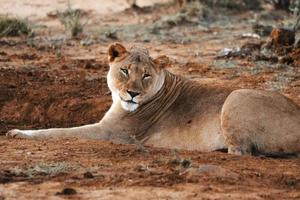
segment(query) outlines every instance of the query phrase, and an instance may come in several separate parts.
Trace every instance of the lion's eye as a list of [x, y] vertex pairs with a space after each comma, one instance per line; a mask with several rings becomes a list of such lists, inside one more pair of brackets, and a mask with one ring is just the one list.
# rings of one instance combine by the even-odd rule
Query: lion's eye
[[143, 77], [143, 79], [147, 79], [151, 78], [151, 75], [149, 74], [144, 74]]
[[120, 68], [121, 72], [125, 75], [127, 76], [128, 74], [128, 70], [123, 68]]

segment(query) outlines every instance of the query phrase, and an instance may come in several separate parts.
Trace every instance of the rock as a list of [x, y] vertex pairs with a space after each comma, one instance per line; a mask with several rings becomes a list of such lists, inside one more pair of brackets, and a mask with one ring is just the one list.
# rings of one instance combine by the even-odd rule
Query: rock
[[244, 33], [240, 36], [243, 38], [249, 38], [260, 39], [260, 35], [259, 35], [255, 33]]
[[71, 188], [64, 188], [61, 192], [57, 192], [56, 195], [73, 195], [77, 194], [77, 191], [75, 189]]
[[94, 176], [91, 172], [87, 171], [89, 172], [86, 172], [83, 174], [84, 178], [89, 179], [95, 178], [94, 177]]
[[9, 171], [7, 171], [5, 172], [0, 174], [0, 184], [4, 184], [9, 182], [13, 180], [13, 176], [12, 178], [13, 174]]

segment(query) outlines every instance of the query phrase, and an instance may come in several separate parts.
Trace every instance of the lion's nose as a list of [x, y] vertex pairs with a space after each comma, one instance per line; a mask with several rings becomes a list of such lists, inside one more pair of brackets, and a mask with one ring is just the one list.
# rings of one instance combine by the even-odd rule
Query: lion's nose
[[127, 90], [127, 92], [131, 97], [132, 98], [133, 98], [139, 95], [140, 93], [139, 92], [135, 92]]

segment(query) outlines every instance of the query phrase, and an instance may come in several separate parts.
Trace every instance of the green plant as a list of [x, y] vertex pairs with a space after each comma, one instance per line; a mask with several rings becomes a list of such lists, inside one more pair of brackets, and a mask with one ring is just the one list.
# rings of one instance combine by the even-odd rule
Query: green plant
[[15, 36], [28, 35], [31, 31], [31, 29], [28, 22], [25, 20], [19, 18], [13, 17], [4, 16], [0, 16], [0, 37], [7, 36]]

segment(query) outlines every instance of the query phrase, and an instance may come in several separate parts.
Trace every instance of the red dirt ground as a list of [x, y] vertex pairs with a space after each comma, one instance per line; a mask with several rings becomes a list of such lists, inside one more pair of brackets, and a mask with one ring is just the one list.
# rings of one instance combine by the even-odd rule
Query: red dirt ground
[[[174, 152], [171, 150], [146, 147], [146, 151], [131, 145], [120, 145], [107, 142], [72, 139], [61, 141], [54, 140], [44, 141], [16, 140], [1, 138], [0, 143], [1, 163], [0, 184], [0, 194], [9, 199], [56, 198], [56, 193], [66, 188], [72, 188], [77, 191], [77, 195], [72, 195], [74, 199], [186, 199], [300, 199], [300, 173], [299, 169], [300, 163], [299, 159], [275, 159], [260, 157], [242, 156], [235, 156], [219, 152], [207, 153], [180, 151], [176, 156], [191, 161], [191, 166], [186, 168], [175, 161]], [[72, 167], [72, 171], [53, 174], [48, 174], [44, 172], [38, 172], [31, 176], [22, 171], [16, 174], [17, 169], [26, 169], [44, 163], [69, 163]], [[86, 172], [90, 172], [92, 177], [85, 175]]]
[[[106, 85], [106, 75], [108, 68], [106, 57], [106, 50], [109, 43], [114, 41], [98, 42], [88, 46], [82, 46], [79, 40], [69, 40], [63, 44], [59, 52], [43, 42], [33, 46], [28, 44], [24, 38], [0, 38], [0, 135], [0, 200], [9, 199], [166, 199], [300, 199], [300, 158], [287, 159], [246, 156], [235, 156], [222, 152], [203, 153], [195, 151], [179, 151], [149, 147], [142, 148], [135, 145], [124, 145], [107, 142], [75, 139], [40, 141], [5, 138], [4, 133], [12, 128], [29, 129], [76, 126], [99, 121], [111, 104], [110, 93]], [[215, 28], [214, 32], [221, 33], [228, 30], [233, 34], [229, 37], [221, 36], [189, 44], [179, 44], [168, 42], [153, 42], [149, 43], [133, 42], [124, 42], [128, 47], [135, 44], [147, 47], [153, 56], [166, 55], [171, 59], [170, 71], [180, 73], [190, 78], [235, 88], [249, 88], [270, 89], [270, 83], [278, 81], [281, 74], [287, 73], [289, 81], [279, 92], [291, 98], [300, 106], [300, 66], [289, 68], [278, 68], [257, 73], [251, 71], [255, 64], [247, 58], [233, 58], [225, 62], [235, 62], [236, 68], [215, 68], [224, 61], [215, 59], [216, 52], [228, 46], [241, 45], [254, 39], [236, 38], [236, 34], [250, 28], [241, 26], [236, 28], [221, 29]], [[130, 14], [122, 13], [123, 18], [118, 21], [118, 16], [104, 16], [103, 19], [117, 24], [132, 18]], [[212, 34], [212, 32], [203, 31], [194, 34], [205, 37]], [[52, 21], [47, 18], [47, 24]]]

